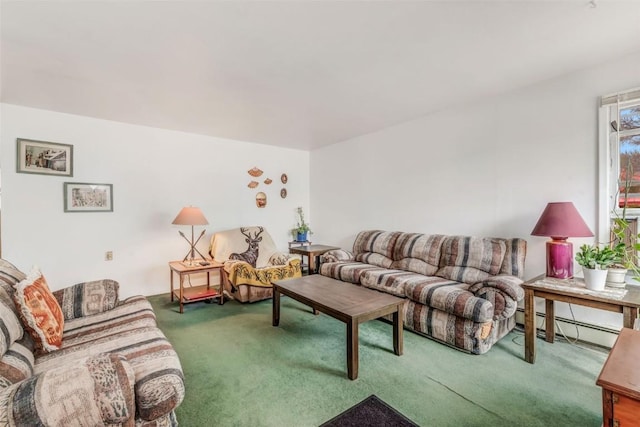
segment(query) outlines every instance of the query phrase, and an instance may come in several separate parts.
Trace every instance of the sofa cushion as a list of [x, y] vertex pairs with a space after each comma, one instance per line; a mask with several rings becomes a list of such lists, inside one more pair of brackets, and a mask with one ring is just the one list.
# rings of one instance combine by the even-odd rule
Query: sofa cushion
[[339, 280], [355, 284], [360, 284], [361, 275], [368, 270], [380, 270], [381, 267], [360, 262], [332, 262], [328, 263], [323, 263], [320, 267], [320, 274]]
[[356, 237], [353, 248], [355, 262], [357, 261], [382, 267], [389, 268], [393, 261], [393, 257], [396, 240], [403, 233], [399, 232], [388, 232], [377, 230], [361, 231]]
[[15, 341], [19, 340], [23, 335], [23, 327], [14, 310], [13, 306], [10, 306], [8, 302], [0, 298], [0, 355], [3, 355]]
[[11, 385], [31, 377], [33, 374], [34, 359], [33, 352], [33, 343], [30, 337], [26, 336], [21, 340], [14, 342], [8, 350], [0, 359], [0, 390]]
[[38, 268], [34, 267], [27, 277], [16, 286], [14, 300], [19, 311], [23, 325], [33, 338], [37, 352], [49, 352], [61, 348], [64, 323], [64, 317], [57, 301], [49, 289], [46, 280]]
[[445, 238], [442, 248], [442, 258], [440, 264], [441, 268], [436, 272], [437, 276], [456, 281], [472, 284], [485, 279], [490, 275], [495, 275], [500, 271], [506, 250], [505, 241], [498, 239], [462, 236], [451, 236]]
[[489, 301], [475, 296], [467, 290], [468, 284], [453, 281], [435, 276], [425, 276], [421, 274], [399, 270], [379, 270], [364, 271], [361, 278], [361, 284], [366, 287], [378, 290], [401, 297], [405, 297], [411, 300], [459, 317], [469, 319], [475, 322], [482, 322], [491, 321], [493, 317], [493, 306]]
[[125, 330], [115, 334], [107, 335], [76, 345], [65, 347], [58, 351], [38, 356], [35, 363], [34, 370], [36, 374], [66, 364], [73, 364], [85, 357], [102, 353], [116, 353], [124, 355], [135, 372], [135, 393], [137, 416], [142, 419], [150, 421], [161, 417], [175, 409], [184, 400], [184, 377], [178, 356], [173, 348], [160, 329], [156, 327], [143, 327], [137, 329]]
[[93, 315], [65, 321], [62, 344], [62, 348], [66, 348], [74, 346], [112, 335], [116, 335], [124, 331], [140, 328], [156, 326], [156, 318], [150, 303], [144, 296], [135, 296], [127, 299], [111, 310]]
[[430, 235], [415, 233], [402, 233], [396, 240], [393, 256], [394, 261], [389, 268], [404, 270], [427, 275], [434, 275], [438, 269], [441, 255], [441, 248], [445, 235]]
[[86, 358], [75, 363], [58, 367], [39, 374], [6, 389], [0, 396], [0, 425], [49, 425], [53, 426], [72, 425], [96, 426], [100, 425], [123, 424], [135, 417], [133, 381], [133, 371], [123, 356], [115, 354], [102, 354], [97, 356]]
[[527, 244], [526, 240], [518, 238], [514, 238], [512, 239], [504, 239], [506, 248], [503, 262], [499, 274], [504, 275], [509, 275], [521, 278], [521, 280], [524, 276], [524, 267], [526, 254]]
[[113, 280], [106, 279], [80, 283], [54, 292], [53, 293], [60, 306], [66, 320], [87, 316], [110, 310], [115, 307], [118, 301], [118, 295], [119, 283]]
[[18, 269], [11, 263], [3, 259], [0, 259], [0, 286], [9, 287], [8, 289], [12, 289], [15, 285], [26, 278], [26, 276], [23, 272]]

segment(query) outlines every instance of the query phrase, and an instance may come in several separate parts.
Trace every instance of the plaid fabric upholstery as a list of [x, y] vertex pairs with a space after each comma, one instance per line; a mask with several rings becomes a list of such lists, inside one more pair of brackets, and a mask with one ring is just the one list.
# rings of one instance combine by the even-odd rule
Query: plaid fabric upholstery
[[115, 307], [118, 301], [118, 292], [119, 286], [118, 282], [108, 279], [80, 283], [54, 292], [53, 293], [62, 310], [65, 320], [91, 315], [110, 310]]
[[499, 340], [515, 327], [515, 316], [499, 321], [477, 322], [459, 317], [409, 300], [405, 306], [404, 326], [413, 331], [465, 351], [475, 354], [484, 354]]
[[335, 279], [357, 284], [409, 299], [406, 309], [405, 327], [461, 349], [481, 355], [515, 326], [515, 310], [524, 293], [521, 287], [526, 253], [526, 241], [518, 238], [513, 239], [434, 235], [367, 230], [357, 234], [353, 247], [353, 259], [347, 251], [332, 251], [325, 254], [320, 269], [321, 274]]
[[22, 340], [17, 341], [12, 344], [8, 350], [0, 359], [0, 390], [11, 385], [31, 377], [33, 374], [34, 359], [33, 350], [33, 343], [29, 336], [25, 335]]
[[441, 255], [441, 248], [445, 235], [430, 235], [415, 233], [403, 233], [397, 238], [393, 256], [394, 261], [389, 268], [411, 271], [425, 275], [431, 275], [435, 274], [438, 268]]
[[524, 277], [524, 267], [526, 254], [527, 244], [526, 240], [517, 238], [511, 239], [502, 239], [505, 243], [505, 253], [503, 262], [499, 274], [504, 275], [511, 275], [523, 279]]
[[360, 284], [361, 276], [366, 270], [380, 270], [379, 266], [358, 262], [335, 262], [331, 263], [325, 263], [320, 266], [320, 274], [339, 280], [355, 284]]
[[503, 240], [497, 239], [462, 236], [451, 236], [446, 238], [443, 243], [442, 250], [441, 268], [436, 273], [436, 275], [448, 279], [471, 284], [484, 280], [490, 275], [495, 275], [500, 271], [506, 250], [506, 245]]
[[398, 270], [368, 270], [362, 274], [361, 284], [366, 287], [378, 290], [401, 297], [406, 297], [414, 301], [444, 312], [463, 318], [472, 320], [476, 322], [485, 322], [493, 319], [494, 307], [489, 301], [475, 296], [467, 290], [469, 285], [433, 276], [427, 276], [415, 273]]
[[382, 267], [389, 268], [393, 261], [393, 257], [396, 240], [403, 233], [399, 232], [386, 232], [378, 230], [362, 231], [357, 235], [353, 246], [354, 258], [357, 261]]
[[0, 299], [0, 355], [4, 354], [14, 342], [22, 338], [24, 330], [21, 322], [15, 312], [15, 306], [9, 302]]
[[79, 360], [75, 363], [48, 370], [7, 388], [0, 395], [0, 425], [39, 426], [86, 425], [91, 426], [133, 423], [135, 411], [132, 369], [122, 355], [110, 354], [103, 354]]

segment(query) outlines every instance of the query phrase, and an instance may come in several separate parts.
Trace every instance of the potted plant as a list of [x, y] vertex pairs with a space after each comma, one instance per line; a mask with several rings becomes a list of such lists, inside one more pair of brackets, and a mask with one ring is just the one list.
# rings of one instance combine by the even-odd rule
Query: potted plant
[[628, 270], [632, 271], [634, 280], [640, 281], [640, 269], [636, 264], [636, 255], [640, 248], [640, 235], [636, 236], [631, 234], [630, 223], [626, 217], [628, 202], [629, 191], [632, 184], [631, 180], [633, 175], [633, 167], [629, 158], [627, 165], [624, 187], [622, 210], [621, 216], [614, 208], [613, 213], [613, 222], [611, 230], [612, 236], [610, 246], [616, 254], [616, 259], [613, 264], [608, 270], [607, 281], [607, 285], [614, 287], [622, 287], [626, 286], [625, 279]]
[[298, 218], [297, 225], [292, 231], [292, 233], [295, 237], [297, 242], [303, 242], [307, 241], [308, 234], [313, 234], [310, 228], [309, 224], [305, 223], [304, 214], [302, 207], [298, 207], [296, 211]]
[[597, 245], [589, 245], [585, 244], [580, 247], [580, 251], [576, 255], [575, 259], [583, 268], [585, 284], [588, 289], [595, 290], [604, 290], [607, 275], [607, 270], [615, 261], [618, 255], [611, 247], [607, 246], [601, 247]]

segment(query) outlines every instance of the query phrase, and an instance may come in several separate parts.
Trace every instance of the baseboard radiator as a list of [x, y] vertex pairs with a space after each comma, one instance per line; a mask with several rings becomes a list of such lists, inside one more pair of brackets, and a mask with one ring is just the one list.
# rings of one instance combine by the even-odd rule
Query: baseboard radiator
[[[582, 322], [556, 316], [555, 334], [559, 336], [566, 336], [567, 338], [574, 339], [578, 338], [582, 341], [607, 348], [611, 348], [616, 341], [619, 331], [601, 326]], [[542, 312], [536, 312], [536, 323], [538, 330], [544, 332], [545, 328], [545, 314]], [[524, 328], [524, 309], [518, 308], [516, 314], [516, 322], [520, 327]]]

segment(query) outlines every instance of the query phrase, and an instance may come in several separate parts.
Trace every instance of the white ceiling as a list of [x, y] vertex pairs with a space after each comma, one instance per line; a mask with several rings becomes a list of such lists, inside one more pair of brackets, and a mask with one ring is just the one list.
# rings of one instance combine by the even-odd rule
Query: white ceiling
[[307, 150], [337, 142], [407, 121], [440, 109], [517, 88], [640, 51], [640, 1], [596, 0], [595, 7], [588, 0], [568, 1], [202, 1], [1, 1], [1, 102], [182, 131]]

